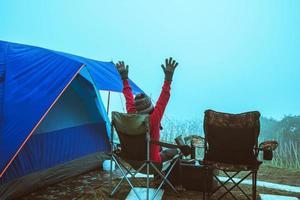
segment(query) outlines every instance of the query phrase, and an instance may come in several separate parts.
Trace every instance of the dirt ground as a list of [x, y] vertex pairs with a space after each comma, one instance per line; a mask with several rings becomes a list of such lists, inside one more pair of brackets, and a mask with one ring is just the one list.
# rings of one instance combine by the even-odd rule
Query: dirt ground
[[[64, 199], [69, 200], [81, 199], [79, 200], [90, 199], [94, 200], [103, 199], [125, 199], [130, 190], [128, 185], [124, 183], [121, 190], [112, 198], [109, 197], [110, 192], [109, 181], [109, 173], [106, 173], [100, 170], [95, 170], [66, 180], [57, 184], [38, 190], [19, 199], [24, 200], [59, 200]], [[296, 186], [300, 186], [300, 174], [299, 170], [292, 170], [273, 167], [266, 165], [262, 165], [259, 171], [258, 178], [259, 180]], [[188, 191], [181, 188], [177, 196], [172, 190], [167, 188], [164, 194], [164, 199], [180, 200], [189, 199], [201, 199], [203, 193], [194, 191]], [[293, 193], [269, 189], [258, 187], [257, 189], [258, 193], [294, 196], [300, 198], [300, 193]], [[234, 191], [238, 198], [239, 199], [246, 199], [238, 191]], [[251, 193], [251, 187], [243, 184], [243, 188], [246, 188], [246, 193]], [[117, 183], [120, 174], [115, 174], [113, 183]], [[227, 195], [225, 199], [232, 199], [231, 195]]]

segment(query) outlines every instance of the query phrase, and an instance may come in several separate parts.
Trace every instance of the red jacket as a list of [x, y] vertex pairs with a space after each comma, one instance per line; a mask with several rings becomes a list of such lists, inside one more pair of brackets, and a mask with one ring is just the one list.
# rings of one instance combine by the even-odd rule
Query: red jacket
[[[170, 97], [170, 84], [172, 84], [168, 81], [165, 81], [159, 98], [155, 106], [153, 111], [150, 115], [150, 133], [151, 139], [158, 141], [160, 140], [160, 123], [165, 110], [165, 109]], [[126, 108], [128, 113], [136, 113], [135, 102], [134, 104], [134, 99], [131, 88], [128, 82], [128, 80], [123, 80], [123, 93], [125, 97], [126, 101]], [[152, 144], [150, 147], [150, 159], [157, 162], [161, 162], [160, 151], [160, 147], [161, 146]]]

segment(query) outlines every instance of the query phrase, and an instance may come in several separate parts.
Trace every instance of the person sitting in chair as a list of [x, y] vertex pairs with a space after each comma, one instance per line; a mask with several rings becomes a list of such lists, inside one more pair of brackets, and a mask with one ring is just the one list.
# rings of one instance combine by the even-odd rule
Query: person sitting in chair
[[[170, 57], [170, 58], [165, 60], [165, 65], [162, 64], [161, 66], [164, 72], [165, 76], [164, 82], [161, 93], [157, 102], [155, 106], [153, 106], [151, 99], [149, 96], [143, 93], [138, 94], [134, 97], [130, 86], [128, 80], [128, 71], [129, 67], [122, 61], [120, 61], [115, 65], [120, 75], [123, 82], [123, 93], [125, 97], [126, 101], [126, 107], [127, 113], [150, 114], [150, 136], [152, 140], [159, 141], [160, 139], [161, 120], [170, 97], [170, 87], [172, 80], [173, 75], [178, 63]], [[163, 162], [171, 159], [178, 153], [177, 149], [167, 149], [160, 151], [160, 145], [151, 144], [150, 149], [150, 160], [157, 162]]]

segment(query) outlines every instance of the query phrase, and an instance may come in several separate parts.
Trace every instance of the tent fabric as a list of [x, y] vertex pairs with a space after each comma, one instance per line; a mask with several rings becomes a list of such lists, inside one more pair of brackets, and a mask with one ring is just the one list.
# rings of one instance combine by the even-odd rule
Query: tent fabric
[[44, 49], [20, 45], [4, 43], [2, 41], [0, 45], [7, 46], [7, 51], [5, 57], [5, 61], [6, 72], [5, 81], [0, 84], [4, 84], [4, 96], [2, 104], [3, 108], [3, 123], [2, 121], [3, 130], [0, 137], [0, 171], [2, 172], [6, 166], [10, 161], [23, 143], [56, 99], [80, 69], [83, 64], [76, 61], [71, 60]]
[[[102, 90], [114, 91], [118, 92], [122, 92], [123, 86], [121, 79], [117, 71], [113, 62], [103, 62], [90, 59], [78, 56], [60, 52], [54, 51], [60, 55], [62, 55], [71, 59], [85, 64], [89, 72], [94, 80], [97, 89]], [[141, 93], [143, 92], [133, 81], [129, 80], [129, 82], [132, 88], [134, 94]]]
[[0, 46], [0, 133], [2, 132], [2, 127], [1, 123], [3, 122], [3, 104], [1, 104], [2, 101], [3, 103], [4, 93], [4, 85], [3, 83], [5, 79], [5, 56], [6, 50], [5, 46]]
[[13, 198], [19, 197], [25, 193], [31, 192], [44, 186], [58, 182], [77, 174], [82, 173], [100, 166], [102, 161], [94, 156], [90, 157], [90, 155], [103, 155], [110, 150], [110, 146], [107, 136], [108, 131], [106, 126], [110, 121], [105, 119], [106, 111], [101, 109], [103, 103], [97, 94], [99, 93], [95, 87], [91, 78], [87, 79], [80, 74], [85, 68], [73, 79], [73, 80], [38, 127], [11, 164], [0, 180], [0, 199]]
[[[17, 154], [22, 146], [27, 140], [35, 127], [63, 92], [83, 66], [86, 65], [95, 82], [97, 89], [102, 89], [116, 91], [120, 91], [121, 81], [112, 63], [101, 62], [76, 56], [37, 47], [0, 41], [0, 115], [0, 131], [0, 178], [4, 172]], [[135, 92], [142, 91], [134, 83]]]
[[36, 134], [31, 137], [14, 161], [0, 180], [0, 185], [4, 184], [15, 179], [34, 172], [41, 171], [66, 162], [98, 152], [105, 152], [109, 151], [109, 141], [102, 138], [106, 138], [106, 133], [105, 126], [101, 123], [95, 123], [83, 125], [80, 126], [57, 130], [45, 133]]
[[39, 125], [34, 134], [38, 134], [52, 131], [62, 129], [73, 127], [77, 127], [82, 125], [101, 122], [102, 124], [109, 123], [109, 121], [105, 121], [102, 116], [104, 112], [100, 112], [97, 106], [96, 92], [92, 85], [79, 74], [78, 74], [72, 82], [60, 97], [51, 110], [47, 115], [41, 124]]

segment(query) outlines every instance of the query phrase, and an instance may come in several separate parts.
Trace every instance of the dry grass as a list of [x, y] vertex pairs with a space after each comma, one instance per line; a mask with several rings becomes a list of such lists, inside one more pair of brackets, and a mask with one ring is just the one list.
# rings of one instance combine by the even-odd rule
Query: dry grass
[[[126, 183], [119, 192], [113, 198], [109, 198], [110, 189], [109, 184], [109, 175], [101, 171], [91, 171], [89, 173], [74, 177], [57, 184], [48, 187], [27, 195], [20, 199], [26, 200], [61, 199], [90, 199], [94, 200], [103, 199], [123, 199], [126, 197], [130, 190], [129, 186]], [[299, 171], [294, 170], [288, 170], [281, 168], [271, 167], [267, 165], [263, 165], [260, 170], [258, 176], [259, 180], [269, 181], [272, 182], [292, 185], [296, 186], [300, 186], [300, 176]], [[203, 193], [194, 191], [187, 191], [181, 190], [179, 196], [176, 196], [172, 190], [166, 189], [164, 196], [164, 199], [176, 199], [180, 200], [189, 199], [201, 199]], [[258, 193], [273, 194], [281, 195], [294, 196], [300, 198], [300, 194], [269, 189], [258, 187]], [[246, 189], [247, 193], [251, 193], [251, 187], [246, 185], [242, 187]], [[236, 190], [234, 194], [238, 195], [239, 199], [245, 199]], [[229, 195], [225, 199], [231, 199]], [[114, 183], [118, 182], [114, 179]]]

